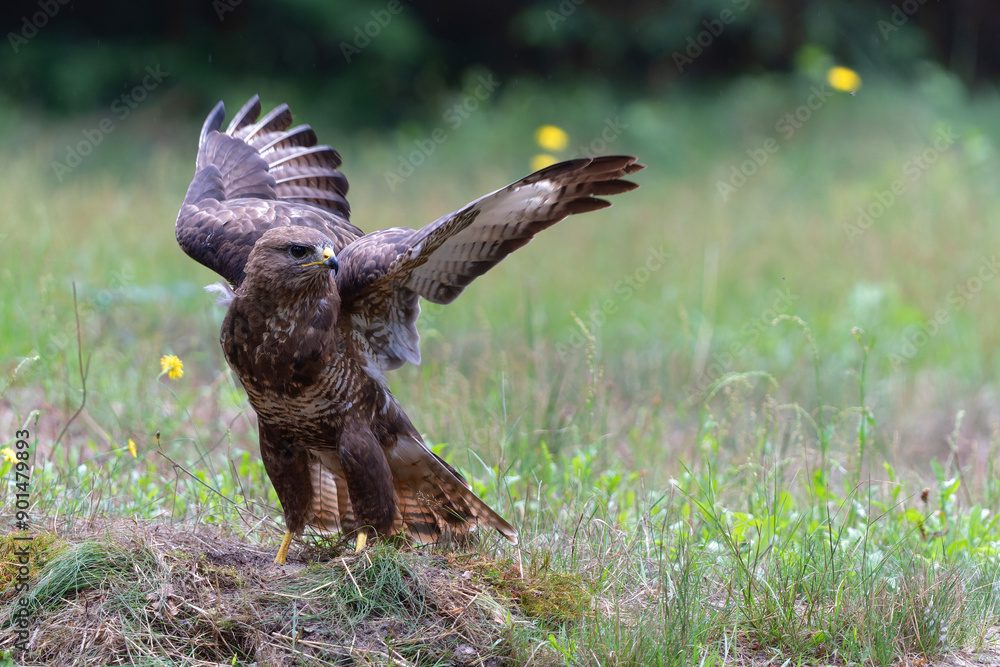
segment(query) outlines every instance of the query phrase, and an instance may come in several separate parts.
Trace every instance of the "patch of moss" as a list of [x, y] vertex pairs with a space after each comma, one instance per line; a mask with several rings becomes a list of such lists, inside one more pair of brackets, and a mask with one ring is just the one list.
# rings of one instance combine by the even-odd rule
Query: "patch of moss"
[[16, 584], [20, 565], [18, 555], [26, 544], [30, 545], [28, 556], [28, 563], [30, 576], [37, 577], [39, 572], [51, 559], [65, 549], [66, 543], [52, 535], [46, 534], [33, 535], [30, 541], [19, 539], [24, 534], [11, 534], [0, 538], [0, 591], [5, 592]]
[[580, 575], [568, 573], [550, 572], [525, 579], [523, 588], [517, 600], [526, 615], [552, 623], [562, 623], [574, 620], [585, 615], [590, 608], [592, 597], [587, 583]]
[[195, 565], [196, 571], [208, 579], [212, 588], [219, 590], [240, 589], [245, 587], [246, 583], [246, 579], [234, 566], [230, 565], [215, 564], [208, 561], [203, 554], [202, 554]]
[[473, 565], [473, 569], [483, 581], [493, 587], [500, 594], [514, 599], [525, 615], [552, 625], [557, 625], [573, 621], [587, 614], [592, 604], [592, 595], [587, 580], [579, 574], [555, 571], [551, 566], [550, 556], [534, 557], [522, 576], [516, 562], [510, 559], [499, 561], [480, 561]]

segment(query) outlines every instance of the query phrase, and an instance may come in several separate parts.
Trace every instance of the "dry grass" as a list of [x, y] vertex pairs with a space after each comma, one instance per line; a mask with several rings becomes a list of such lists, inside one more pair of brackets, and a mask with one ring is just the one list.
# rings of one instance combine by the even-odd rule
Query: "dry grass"
[[[591, 595], [592, 583], [579, 574], [556, 570], [549, 560], [522, 564], [519, 550], [488, 558], [482, 551], [461, 552], [436, 549], [414, 550], [379, 544], [357, 555], [316, 537], [294, 548], [285, 567], [273, 564], [274, 546], [257, 545], [228, 532], [179, 524], [147, 523], [119, 520], [77, 524], [73, 530], [35, 535], [30, 602], [34, 615], [26, 665], [223, 664], [295, 665], [367, 664], [408, 665], [420, 664], [501, 665], [519, 651], [516, 635], [526, 627], [555, 628], [612, 607], [614, 603]], [[9, 538], [4, 543], [0, 574], [9, 585], [14, 567]], [[544, 641], [531, 648], [534, 664], [552, 664], [551, 648]], [[0, 616], [7, 617], [16, 599], [10, 586], [0, 600]], [[13, 636], [0, 640], [0, 651], [13, 648]]]
[[[550, 601], [543, 612], [520, 605], [515, 588], [524, 597], [532, 579], [521, 579], [507, 562], [488, 563], [480, 556], [469, 557], [377, 547], [356, 555], [332, 555], [331, 551], [310, 549], [283, 567], [272, 564], [273, 550], [215, 530], [168, 524], [142, 524], [118, 521], [45, 540], [31, 593], [36, 615], [30, 645], [31, 664], [117, 665], [122, 664], [229, 664], [294, 665], [357, 664], [496, 664], [512, 627], [540, 614], [578, 613], [575, 606], [563, 613]], [[12, 648], [10, 637], [1, 646]]]

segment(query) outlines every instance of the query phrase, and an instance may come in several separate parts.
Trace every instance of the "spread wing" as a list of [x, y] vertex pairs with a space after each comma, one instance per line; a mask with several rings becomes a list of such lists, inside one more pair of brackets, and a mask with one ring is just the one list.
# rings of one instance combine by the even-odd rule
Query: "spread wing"
[[268, 228], [280, 225], [304, 225], [323, 231], [338, 250], [362, 235], [362, 231], [349, 222], [350, 208], [346, 199], [348, 182], [338, 168], [342, 162], [339, 154], [329, 146], [318, 145], [314, 131], [306, 124], [291, 128], [292, 116], [287, 105], [282, 104], [257, 121], [261, 111], [260, 99], [255, 95], [237, 113], [225, 131], [221, 131], [226, 109], [221, 101], [210, 113], [201, 130], [195, 176], [190, 185], [178, 216], [175, 232], [179, 244], [190, 256], [218, 273], [236, 287], [242, 282], [247, 258], [255, 243]]
[[338, 257], [341, 269], [336, 277], [344, 311], [352, 315], [355, 330], [366, 337], [382, 369], [393, 369], [406, 362], [419, 363], [420, 357], [416, 327], [420, 296], [439, 304], [451, 303], [471, 282], [528, 242], [539, 232], [573, 214], [609, 207], [611, 203], [598, 197], [624, 193], [639, 186], [622, 178], [645, 168], [631, 156], [608, 156], [573, 160], [553, 165], [481, 198], [419, 230], [397, 228], [369, 234], [345, 247]]

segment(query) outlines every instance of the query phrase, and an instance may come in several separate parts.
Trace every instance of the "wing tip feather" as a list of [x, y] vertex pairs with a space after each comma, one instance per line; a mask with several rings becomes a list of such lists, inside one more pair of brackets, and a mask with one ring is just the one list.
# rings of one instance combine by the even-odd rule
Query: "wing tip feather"
[[201, 131], [199, 143], [199, 147], [203, 146], [207, 138], [208, 134], [212, 131], [220, 131], [225, 115], [225, 106], [224, 102], [220, 100], [215, 106], [206, 118]]
[[567, 201], [564, 205], [564, 209], [559, 213], [574, 214], [580, 214], [610, 207], [613, 204], [610, 201], [588, 196]]
[[234, 116], [227, 128], [225, 133], [231, 135], [246, 124], [253, 123], [259, 115], [261, 110], [261, 106], [260, 99], [258, 94], [253, 94], [248, 100], [239, 110]]

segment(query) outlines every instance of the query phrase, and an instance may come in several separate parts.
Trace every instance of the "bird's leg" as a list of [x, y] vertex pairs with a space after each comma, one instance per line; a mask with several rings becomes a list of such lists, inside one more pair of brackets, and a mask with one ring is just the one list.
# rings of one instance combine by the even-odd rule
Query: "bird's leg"
[[275, 559], [274, 563], [284, 565], [286, 561], [288, 550], [294, 533], [290, 530], [286, 530], [286, 532]]
[[354, 512], [355, 526], [361, 527], [356, 537], [356, 552], [363, 550], [367, 542], [369, 532], [374, 536], [391, 534], [394, 530], [398, 512], [392, 472], [387, 461], [383, 448], [368, 425], [348, 422], [340, 434], [338, 451], [346, 482], [349, 498]]

